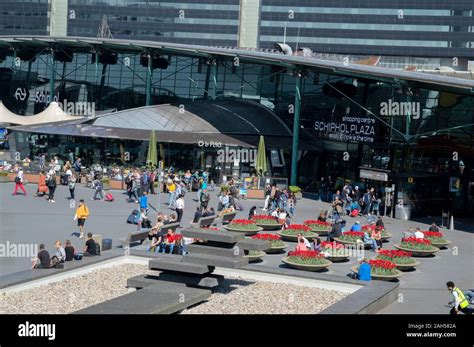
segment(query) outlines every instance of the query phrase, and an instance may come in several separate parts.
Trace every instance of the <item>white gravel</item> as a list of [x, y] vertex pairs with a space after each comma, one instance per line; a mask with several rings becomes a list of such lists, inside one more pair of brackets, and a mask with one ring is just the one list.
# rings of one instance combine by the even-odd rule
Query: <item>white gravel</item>
[[134, 264], [123, 264], [118, 266], [97, 270], [84, 275], [69, 278], [62, 281], [45, 285], [31, 289], [12, 293], [0, 294], [0, 314], [68, 314], [95, 304], [103, 302], [128, 293], [126, 286], [127, 279], [145, 273], [149, 273], [147, 266]]
[[[62, 281], [18, 292], [0, 294], [0, 314], [67, 314], [114, 298], [128, 293], [126, 282], [128, 278], [142, 274], [157, 272], [148, 270], [147, 266], [134, 264], [123, 264], [118, 266], [97, 270], [84, 275], [69, 278]], [[183, 311], [182, 314], [312, 314], [317, 313], [340, 300], [349, 294], [338, 291], [287, 284], [248, 280], [238, 277], [227, 277], [223, 284], [212, 295], [208, 301]]]
[[257, 282], [247, 280], [240, 278], [226, 278], [222, 286], [220, 286], [207, 302], [201, 304], [186, 310], [182, 311], [182, 314], [314, 314], [321, 311], [342, 299], [349, 294], [338, 291], [287, 284], [264, 282]]

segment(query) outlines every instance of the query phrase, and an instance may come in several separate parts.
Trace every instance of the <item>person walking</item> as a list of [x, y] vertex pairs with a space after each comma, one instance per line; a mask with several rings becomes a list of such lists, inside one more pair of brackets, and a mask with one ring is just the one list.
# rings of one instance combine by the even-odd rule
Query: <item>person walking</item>
[[457, 287], [455, 286], [454, 282], [450, 281], [446, 283], [448, 289], [451, 293], [453, 297], [453, 301], [449, 303], [452, 307], [450, 311], [451, 316], [452, 315], [457, 315], [460, 311], [466, 314], [472, 314], [472, 313], [469, 309], [469, 302], [462, 291]]
[[206, 189], [203, 189], [200, 198], [200, 205], [201, 211], [205, 211], [207, 208], [210, 200], [210, 196]]
[[177, 214], [177, 222], [180, 223], [183, 215], [185, 206], [184, 197], [181, 193], [176, 201], [176, 208], [175, 210]]
[[42, 170], [39, 175], [39, 179], [38, 186], [36, 194], [37, 197], [41, 196], [38, 194], [42, 193], [43, 198], [44, 197], [46, 193], [47, 191], [48, 193], [48, 188], [46, 184], [46, 176], [44, 172]]
[[68, 175], [68, 186], [70, 194], [70, 200], [74, 200], [75, 198], [75, 191], [76, 179], [74, 175], [70, 175], [69, 177]]
[[89, 210], [87, 206], [85, 205], [84, 200], [81, 199], [77, 208], [76, 211], [75, 215], [74, 220], [77, 220], [77, 224], [79, 228], [80, 234], [79, 238], [84, 238], [83, 231], [85, 223], [85, 222], [89, 216]]
[[141, 209], [145, 209], [143, 210], [148, 211], [148, 193], [145, 191], [144, 191], [142, 196], [139, 199], [140, 210]]
[[47, 184], [49, 192], [48, 198], [47, 201], [51, 203], [55, 203], [54, 199], [54, 195], [57, 185], [55, 171], [51, 169], [48, 174], [47, 179]]
[[24, 183], [23, 171], [20, 167], [15, 178], [15, 186], [14, 191], [12, 195], [17, 195], [17, 192], [19, 188], [23, 191], [24, 195], [27, 196], [27, 193], [24, 187], [23, 181]]
[[[96, 176], [93, 183], [94, 184], [95, 192], [93, 198], [90, 199], [92, 200], [99, 200], [104, 199], [103, 188], [103, 183], [100, 175], [96, 175]], [[100, 198], [97, 196], [100, 195]]]

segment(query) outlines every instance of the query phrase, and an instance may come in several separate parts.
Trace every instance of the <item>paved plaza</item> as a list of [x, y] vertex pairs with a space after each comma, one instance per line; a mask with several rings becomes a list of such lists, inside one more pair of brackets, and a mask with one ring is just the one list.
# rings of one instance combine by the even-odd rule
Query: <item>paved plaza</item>
[[[437, 253], [434, 258], [418, 258], [421, 264], [413, 272], [405, 272], [400, 279], [399, 300], [384, 309], [381, 313], [446, 313], [450, 310], [445, 306], [452, 297], [446, 289], [445, 283], [450, 280], [463, 289], [473, 288], [472, 271], [474, 267], [474, 227], [459, 220], [454, 231], [442, 230], [448, 240], [452, 241], [450, 247]], [[52, 253], [54, 241], [70, 239], [76, 248], [81, 248], [84, 241], [70, 235], [77, 231], [76, 223], [73, 219], [75, 211], [70, 205], [68, 188], [62, 186], [58, 186], [54, 204], [49, 203], [43, 198], [35, 198], [36, 185], [26, 185], [28, 196], [12, 196], [13, 183], [2, 183], [0, 187], [0, 243], [44, 243]], [[86, 225], [85, 231], [100, 234], [105, 238], [113, 238], [113, 248], [120, 246], [118, 240], [125, 237], [128, 233], [136, 231], [136, 225], [126, 224], [126, 218], [137, 205], [126, 201], [126, 195], [119, 191], [111, 191], [115, 198], [115, 202], [91, 201], [92, 190], [78, 185], [76, 189], [76, 199], [84, 199], [89, 207], [91, 213]], [[293, 223], [301, 223], [307, 219], [316, 219], [320, 209], [328, 210], [328, 204], [308, 199], [298, 200]], [[403, 232], [409, 227], [427, 229], [427, 225], [418, 222], [397, 220], [387, 218], [384, 223], [393, 236], [389, 243], [384, 243], [384, 248], [392, 248], [394, 243], [400, 241]], [[7, 257], [0, 260], [0, 276], [29, 268], [31, 263], [29, 258], [19, 258]], [[187, 193], [185, 199], [186, 207], [181, 226], [189, 226], [196, 208], [196, 193]], [[149, 197], [151, 216], [154, 221], [157, 209], [167, 213], [173, 213], [166, 207], [167, 194], [161, 194], [161, 203], [159, 207], [157, 195]], [[357, 260], [352, 259], [348, 262], [333, 264], [326, 273], [346, 276]], [[244, 211], [238, 213], [237, 218], [247, 218], [249, 209], [253, 206], [262, 207], [262, 201], [254, 200], [242, 200]], [[260, 264], [266, 266], [283, 267], [281, 260], [282, 254], [266, 256]], [[211, 192], [211, 206], [217, 208], [217, 191]], [[373, 251], [366, 251], [367, 259], [376, 255]], [[354, 222], [355, 218], [345, 217], [349, 226]], [[294, 249], [295, 243], [289, 243], [288, 251]], [[364, 225], [364, 220], [359, 218]]]

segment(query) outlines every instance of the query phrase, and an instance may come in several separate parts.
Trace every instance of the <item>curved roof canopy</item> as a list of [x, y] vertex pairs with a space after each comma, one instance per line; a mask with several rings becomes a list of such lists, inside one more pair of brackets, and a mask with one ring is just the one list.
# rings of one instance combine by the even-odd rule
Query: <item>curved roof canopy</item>
[[41, 112], [37, 114], [30, 116], [24, 116], [18, 115], [12, 112], [0, 101], [0, 123], [5, 123], [13, 125], [34, 125], [68, 121], [81, 119], [84, 117], [72, 116], [69, 115], [61, 109], [57, 102], [51, 102], [49, 106]]
[[273, 112], [257, 102], [244, 100], [225, 99], [190, 102], [185, 102], [178, 105], [163, 104], [130, 109], [99, 116], [92, 120], [88, 119], [53, 124], [12, 127], [13, 130], [37, 133], [137, 140], [149, 140], [150, 130], [155, 130], [157, 141], [194, 144], [215, 142], [219, 142], [223, 145], [252, 147], [258, 145], [259, 135], [264, 135], [268, 146], [273, 146], [277, 148], [289, 147], [292, 140], [292, 132]]

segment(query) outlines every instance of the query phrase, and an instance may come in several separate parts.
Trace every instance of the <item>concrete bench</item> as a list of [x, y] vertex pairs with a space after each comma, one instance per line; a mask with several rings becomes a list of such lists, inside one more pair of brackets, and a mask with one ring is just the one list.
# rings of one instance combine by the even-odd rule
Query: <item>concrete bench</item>
[[180, 285], [194, 287], [209, 289], [216, 287], [223, 282], [224, 278], [222, 275], [192, 275], [188, 274], [184, 275], [172, 273], [165, 273], [163, 272], [158, 275], [140, 275], [127, 279], [127, 287], [140, 289], [148, 287], [156, 284], [160, 281], [168, 282], [172, 282]]
[[120, 242], [121, 242], [123, 246], [129, 246], [133, 244], [133, 243], [137, 243], [142, 244], [145, 239], [147, 239], [149, 231], [136, 231], [138, 232], [133, 232], [128, 234], [128, 235], [125, 239], [121, 239]]
[[235, 212], [227, 213], [223, 215], [221, 216], [223, 217], [217, 217], [214, 222], [213, 225], [217, 226], [220, 225], [224, 225], [228, 224], [234, 219], [237, 214], [236, 210]]
[[202, 217], [195, 223], [191, 223], [191, 227], [196, 228], [201, 228], [210, 227], [213, 223], [216, 218], [216, 216], [208, 216], [206, 217]]
[[187, 287], [183, 284], [159, 281], [155, 284], [144, 288], [104, 302], [89, 307], [75, 312], [73, 314], [173, 314], [204, 301], [210, 298], [211, 294], [210, 290]]
[[167, 224], [160, 227], [158, 231], [158, 233], [164, 234], [170, 229], [172, 229], [174, 232], [180, 225], [180, 223], [170, 223], [172, 224]]

